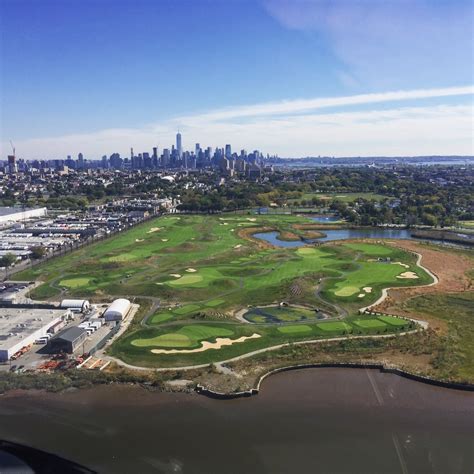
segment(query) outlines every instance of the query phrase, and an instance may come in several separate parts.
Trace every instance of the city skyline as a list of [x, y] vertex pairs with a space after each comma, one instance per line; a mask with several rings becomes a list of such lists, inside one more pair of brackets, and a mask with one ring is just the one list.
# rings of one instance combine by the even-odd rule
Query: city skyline
[[188, 142], [233, 143], [236, 148], [259, 149], [285, 157], [320, 156], [474, 154], [471, 131], [473, 127], [472, 4], [463, 0], [433, 4], [427, 0], [374, 2], [323, 1], [307, 2], [275, 0], [223, 2], [219, 1], [123, 1], [116, 5], [106, 2], [64, 2], [22, 0], [0, 4], [3, 21], [1, 55], [9, 73], [3, 75], [1, 102], [2, 113], [0, 155], [3, 160], [11, 153], [10, 140], [14, 143], [19, 157], [58, 157], [81, 151], [87, 156], [98, 158], [113, 149], [125, 155], [131, 144], [147, 149], [174, 141], [177, 128]]

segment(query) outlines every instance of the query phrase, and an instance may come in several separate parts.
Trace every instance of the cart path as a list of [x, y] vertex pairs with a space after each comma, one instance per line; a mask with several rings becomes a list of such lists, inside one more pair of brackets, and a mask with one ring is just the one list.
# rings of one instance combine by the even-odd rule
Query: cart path
[[[422, 261], [423, 255], [417, 252], [410, 252], [417, 256], [416, 265], [427, 273], [433, 280], [431, 283], [423, 285], [409, 286], [408, 289], [417, 288], [424, 288], [433, 286], [439, 284], [439, 278], [430, 270], [422, 265]], [[377, 307], [379, 305], [388, 297], [388, 292], [392, 289], [397, 290], [402, 287], [390, 287], [382, 289], [382, 293], [380, 297], [376, 301], [370, 305], [366, 307], [360, 308], [359, 312], [365, 312]]]
[[422, 327], [413, 330], [400, 333], [377, 335], [349, 336], [313, 340], [299, 341], [285, 343], [260, 349], [237, 356], [226, 360], [203, 364], [188, 366], [179, 366], [163, 368], [152, 368], [134, 365], [126, 363], [119, 359], [112, 356], [104, 355], [103, 359], [109, 360], [114, 362], [121, 366], [134, 370], [162, 372], [173, 371], [184, 371], [205, 368], [211, 365], [220, 365], [252, 357], [256, 355], [290, 346], [313, 344], [320, 344], [330, 342], [338, 342], [346, 340], [367, 339], [387, 339], [417, 333], [426, 330], [429, 326], [428, 322], [409, 318], [403, 318], [414, 322]]

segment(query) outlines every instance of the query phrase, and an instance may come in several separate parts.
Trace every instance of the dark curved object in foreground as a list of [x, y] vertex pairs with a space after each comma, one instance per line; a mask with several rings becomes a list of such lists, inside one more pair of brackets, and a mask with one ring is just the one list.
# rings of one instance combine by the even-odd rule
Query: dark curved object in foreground
[[59, 473], [70, 474], [94, 474], [96, 471], [91, 470], [76, 463], [46, 452], [33, 448], [8, 441], [0, 440], [0, 472], [3, 474], [11, 474], [15, 473], [28, 474], [55, 474]]

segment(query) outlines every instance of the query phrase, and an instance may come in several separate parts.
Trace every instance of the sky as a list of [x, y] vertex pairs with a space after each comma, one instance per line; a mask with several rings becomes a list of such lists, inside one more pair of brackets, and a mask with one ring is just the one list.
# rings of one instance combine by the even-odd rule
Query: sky
[[99, 159], [116, 151], [127, 157], [131, 146], [136, 153], [171, 147], [178, 129], [182, 133], [184, 149], [194, 150], [194, 143], [215, 147], [231, 143], [234, 151], [255, 149], [284, 157], [343, 156], [473, 155], [474, 105], [473, 2], [461, 0], [0, 0], [0, 160], [11, 153], [10, 139], [15, 145], [17, 157], [28, 159], [64, 158], [82, 152], [87, 159]]

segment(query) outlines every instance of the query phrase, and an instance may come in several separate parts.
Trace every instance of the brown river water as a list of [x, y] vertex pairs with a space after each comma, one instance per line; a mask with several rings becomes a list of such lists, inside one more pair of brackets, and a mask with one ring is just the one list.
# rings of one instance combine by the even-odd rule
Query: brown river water
[[438, 388], [374, 370], [356, 369], [306, 369], [274, 375], [265, 381], [260, 394], [251, 398], [221, 401], [194, 394], [155, 393], [133, 386], [111, 386], [60, 394], [30, 392], [0, 397], [0, 438], [32, 446], [67, 458], [102, 473], [399, 473], [474, 473], [474, 393]]

